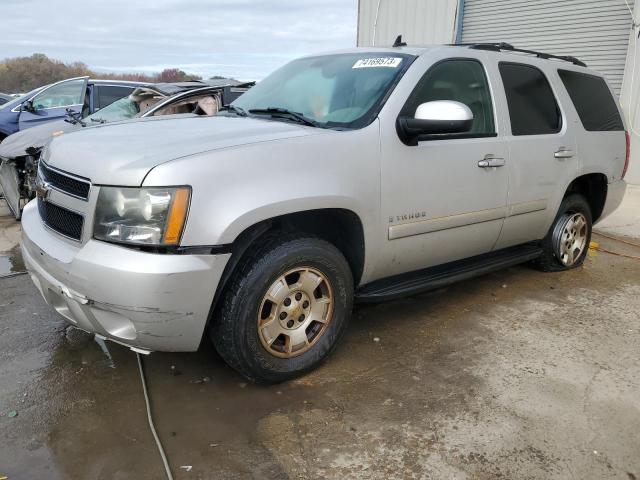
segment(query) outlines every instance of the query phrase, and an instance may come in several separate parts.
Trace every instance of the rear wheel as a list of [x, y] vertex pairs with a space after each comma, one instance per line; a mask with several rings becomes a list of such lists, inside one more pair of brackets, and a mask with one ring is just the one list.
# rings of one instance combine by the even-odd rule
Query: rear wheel
[[583, 196], [578, 194], [569, 194], [562, 202], [558, 213], [551, 228], [542, 243], [543, 254], [536, 262], [537, 266], [544, 271], [560, 271], [575, 268], [582, 265], [588, 252], [592, 231], [592, 219], [589, 204]]
[[297, 376], [315, 367], [326, 358], [336, 345], [346, 328], [351, 312], [353, 297], [353, 280], [347, 261], [336, 247], [321, 239], [306, 236], [283, 235], [270, 237], [260, 248], [242, 260], [226, 288], [222, 300], [222, 304], [211, 330], [211, 337], [216, 349], [228, 364], [253, 381], [266, 382], [280, 382]]

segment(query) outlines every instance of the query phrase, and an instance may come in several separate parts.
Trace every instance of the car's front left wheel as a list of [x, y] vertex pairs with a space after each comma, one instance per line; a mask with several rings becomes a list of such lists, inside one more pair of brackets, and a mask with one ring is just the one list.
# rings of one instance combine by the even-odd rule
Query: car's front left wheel
[[272, 235], [258, 248], [241, 261], [225, 289], [220, 308], [211, 330], [211, 337], [216, 349], [227, 363], [251, 380], [262, 382], [280, 382], [297, 376], [315, 367], [326, 358], [336, 345], [346, 328], [351, 312], [353, 297], [353, 279], [347, 260], [336, 247], [322, 239], [296, 234]]

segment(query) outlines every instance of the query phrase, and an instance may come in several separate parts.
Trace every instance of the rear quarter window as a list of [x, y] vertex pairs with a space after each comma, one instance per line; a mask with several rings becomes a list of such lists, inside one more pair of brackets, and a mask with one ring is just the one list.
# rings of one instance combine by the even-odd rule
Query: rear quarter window
[[567, 70], [558, 70], [559, 75], [574, 105], [585, 130], [590, 131], [621, 131], [625, 129], [614, 99], [604, 79], [598, 76]]
[[504, 87], [507, 100], [512, 132], [513, 136], [552, 134], [560, 132], [562, 120], [559, 108], [549, 82], [543, 72], [534, 66], [524, 64], [501, 62], [499, 68]]

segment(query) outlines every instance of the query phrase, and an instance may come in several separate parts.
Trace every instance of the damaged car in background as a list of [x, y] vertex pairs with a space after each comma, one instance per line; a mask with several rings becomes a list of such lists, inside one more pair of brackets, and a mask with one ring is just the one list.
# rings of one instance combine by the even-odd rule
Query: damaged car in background
[[108, 123], [133, 119], [171, 115], [204, 116], [213, 116], [224, 106], [232, 102], [252, 86], [253, 82], [245, 83], [229, 80], [223, 82], [215, 82], [193, 81], [174, 83], [151, 84], [138, 87], [129, 95], [120, 99], [84, 118], [72, 111], [68, 111], [65, 119], [30, 128], [7, 137], [0, 145], [0, 185], [9, 208], [16, 219], [20, 219], [22, 207], [36, 195], [36, 181], [40, 151], [53, 138], [76, 130]]

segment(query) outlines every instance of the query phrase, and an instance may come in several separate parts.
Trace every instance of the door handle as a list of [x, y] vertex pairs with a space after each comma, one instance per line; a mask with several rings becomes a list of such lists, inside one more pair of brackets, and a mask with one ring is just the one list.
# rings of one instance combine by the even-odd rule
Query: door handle
[[504, 166], [505, 162], [504, 158], [498, 157], [491, 154], [486, 155], [484, 159], [478, 162], [478, 167], [482, 168], [499, 167]]
[[573, 151], [563, 147], [554, 153], [554, 157], [557, 159], [565, 159], [572, 158], [574, 155]]

